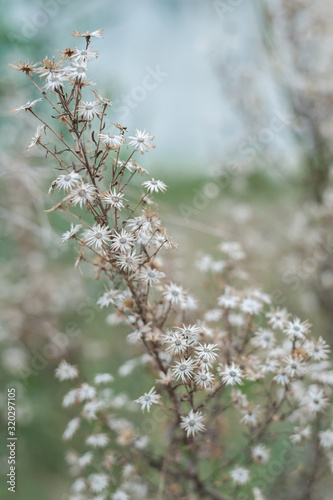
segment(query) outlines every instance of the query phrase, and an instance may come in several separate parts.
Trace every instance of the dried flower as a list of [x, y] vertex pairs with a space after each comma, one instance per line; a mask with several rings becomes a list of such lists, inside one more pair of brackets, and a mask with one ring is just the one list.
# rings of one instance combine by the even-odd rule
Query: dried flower
[[96, 224], [84, 232], [83, 239], [89, 246], [93, 246], [97, 249], [101, 249], [105, 245], [111, 240], [110, 236], [111, 232], [109, 228], [101, 226], [100, 224]]
[[101, 198], [103, 199], [105, 203], [119, 210], [124, 207], [123, 201], [124, 195], [123, 193], [117, 193], [115, 189], [112, 191], [106, 192], [101, 194]]
[[84, 203], [85, 204], [90, 203], [90, 205], [94, 201], [96, 194], [96, 188], [93, 186], [87, 183], [83, 183], [71, 191], [68, 197], [70, 201], [75, 207], [78, 203], [81, 209]]
[[42, 134], [45, 133], [45, 128], [43, 125], [39, 125], [41, 126], [38, 126], [35, 134], [26, 149], [29, 150], [39, 144], [41, 140]]
[[136, 129], [136, 133], [135, 136], [130, 136], [129, 139], [131, 139], [129, 143], [129, 146], [133, 146], [135, 149], [139, 149], [141, 153], [142, 154], [149, 151], [149, 149], [152, 149], [156, 146], [152, 146], [151, 141], [155, 138], [152, 136], [144, 130], [143, 132]]
[[80, 224], [78, 224], [74, 226], [72, 222], [71, 224], [71, 226], [70, 230], [69, 230], [64, 233], [63, 234], [61, 239], [59, 243], [63, 243], [74, 237], [77, 233], [83, 226]]
[[35, 72], [38, 65], [38, 63], [33, 64], [28, 61], [26, 62], [19, 61], [21, 62], [16, 63], [16, 66], [11, 64], [8, 65], [15, 71], [20, 71], [26, 74], [26, 76], [29, 76], [30, 74]]
[[160, 395], [156, 393], [154, 386], [148, 393], [146, 393], [135, 401], [141, 405], [141, 408], [143, 412], [146, 408], [148, 412], [150, 412], [150, 408], [153, 404], [157, 404], [160, 398]]
[[156, 180], [153, 178], [149, 181], [147, 181], [143, 183], [143, 186], [147, 188], [148, 192], [152, 193], [154, 192], [158, 193], [160, 191], [165, 192], [167, 187], [164, 182], [160, 181], [161, 180]]
[[104, 29], [99, 29], [93, 32], [87, 31], [84, 33], [79, 32], [77, 31], [73, 31], [72, 36], [77, 37], [82, 37], [87, 38], [89, 39], [90, 37], [103, 38], [103, 35]]
[[11, 110], [11, 112], [15, 114], [16, 113], [21, 111], [24, 110], [26, 111], [31, 109], [32, 107], [36, 105], [36, 103], [42, 101], [42, 99], [40, 98], [30, 102], [29, 100], [25, 105], [19, 106], [18, 106], [14, 109]]
[[101, 111], [99, 107], [99, 103], [95, 101], [92, 101], [88, 102], [82, 101], [79, 108], [78, 113], [80, 117], [84, 120], [91, 121], [95, 117], [100, 118], [101, 112]]
[[183, 417], [184, 416], [181, 417], [182, 423], [180, 424], [182, 428], [186, 431], [187, 437], [192, 436], [190, 435], [195, 436], [197, 433], [202, 432], [206, 429], [203, 423], [204, 418], [201, 412], [194, 412], [192, 409], [187, 416]]
[[111, 149], [117, 149], [123, 145], [124, 143], [124, 136], [122, 135], [117, 135], [110, 133], [106, 133], [108, 134], [101, 133], [103, 134], [99, 134], [99, 137], [106, 146]]
[[75, 186], [81, 182], [82, 182], [81, 176], [77, 173], [77, 172], [74, 171], [58, 176], [52, 185], [56, 186], [57, 187], [66, 191], [68, 191], [72, 190]]
[[126, 230], [122, 229], [120, 233], [116, 232], [115, 233], [112, 237], [112, 240], [111, 249], [116, 252], [126, 253], [130, 251], [131, 251], [132, 248], [134, 244], [134, 240], [135, 240], [134, 236], [129, 233], [126, 232]]
[[243, 485], [247, 483], [250, 479], [250, 475], [248, 470], [242, 467], [235, 467], [230, 473], [230, 475], [234, 482], [239, 485]]
[[233, 385], [237, 384], [241, 385], [243, 384], [242, 379], [242, 372], [239, 366], [235, 365], [234, 361], [230, 366], [226, 365], [224, 369], [225, 370], [220, 369], [220, 374], [222, 378], [222, 381], [227, 385]]
[[55, 371], [55, 376], [61, 381], [74, 379], [78, 377], [78, 370], [75, 366], [71, 365], [65, 361], [62, 361]]

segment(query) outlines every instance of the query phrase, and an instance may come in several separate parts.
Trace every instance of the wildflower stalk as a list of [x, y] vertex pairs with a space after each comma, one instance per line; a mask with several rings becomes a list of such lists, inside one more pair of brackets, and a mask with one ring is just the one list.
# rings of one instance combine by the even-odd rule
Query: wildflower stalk
[[[14, 110], [28, 110], [42, 123], [28, 148], [41, 146], [56, 162], [62, 172], [52, 183], [50, 192], [63, 193], [60, 200], [49, 212], [61, 210], [80, 223], [65, 232], [60, 243], [73, 239], [78, 246], [77, 266], [83, 261], [94, 266], [97, 278], [103, 276], [109, 286], [97, 303], [102, 307], [113, 307], [113, 322], [123, 321], [129, 328], [128, 341], [135, 345], [141, 358], [128, 361], [135, 366], [142, 361], [151, 375], [153, 388], [135, 401], [147, 413], [154, 407], [163, 412], [162, 432], [167, 436], [164, 453], [153, 459], [147, 449], [149, 438], [128, 419], [115, 417], [114, 396], [99, 387], [112, 382], [111, 374], [97, 374], [92, 384], [78, 382], [78, 370], [65, 361], [56, 369], [56, 376], [62, 381], [74, 379], [76, 386], [64, 396], [63, 405], [78, 407], [79, 416], [68, 424], [63, 438], [70, 439], [75, 432], [82, 432], [89, 455], [71, 456], [77, 476], [73, 483], [74, 499], [105, 498], [110, 493], [112, 500], [151, 498], [170, 500], [190, 498], [232, 500], [236, 492], [254, 485], [255, 500], [265, 498], [256, 486], [256, 470], [269, 460], [269, 433], [272, 426], [283, 425], [295, 444], [312, 433], [300, 428], [304, 421], [311, 423], [317, 415], [326, 412], [332, 377], [327, 359], [329, 348], [323, 339], [310, 339], [310, 323], [291, 316], [286, 310], [274, 309], [269, 296], [248, 282], [239, 287], [239, 277], [244, 280], [241, 264], [245, 254], [236, 242], [221, 242], [218, 259], [204, 255], [197, 264], [218, 295], [212, 309], [199, 312], [196, 299], [182, 287], [168, 278], [162, 262], [169, 250], [176, 248], [158, 216], [154, 196], [168, 189], [164, 182], [153, 178], [142, 183], [145, 193], [139, 192], [132, 203], [126, 198], [136, 176], [149, 174], [137, 162], [137, 158], [153, 149], [153, 138], [148, 132], [136, 130], [135, 135], [127, 138], [127, 128], [110, 120], [110, 127], [106, 122], [107, 110], [112, 103], [95, 92], [96, 101], [83, 101], [90, 83], [87, 77], [88, 65], [98, 55], [90, 47], [91, 38], [102, 38], [102, 30], [81, 34], [74, 31], [74, 36], [86, 38], [86, 48], [62, 50], [60, 62], [46, 58], [37, 66], [19, 65], [58, 114], [53, 120], [58, 120], [61, 131], [57, 131], [32, 110], [38, 100]], [[248, 440], [244, 447], [230, 458], [223, 455], [232, 440], [225, 429], [232, 425], [237, 428], [237, 435], [245, 434]], [[42, 134], [50, 131], [66, 148], [62, 151], [52, 150]], [[317, 430], [317, 443], [324, 448], [322, 422]], [[92, 454], [99, 449], [98, 471], [93, 471]], [[131, 409], [131, 400], [119, 396], [122, 408]], [[34, 82], [34, 72], [46, 80], [43, 88]], [[204, 472], [204, 464], [209, 465], [210, 474]], [[56, 98], [57, 105], [53, 103], [48, 93]], [[153, 409], [150, 422], [156, 423]], [[309, 491], [316, 478], [308, 482]], [[63, 127], [70, 139], [64, 138]]]

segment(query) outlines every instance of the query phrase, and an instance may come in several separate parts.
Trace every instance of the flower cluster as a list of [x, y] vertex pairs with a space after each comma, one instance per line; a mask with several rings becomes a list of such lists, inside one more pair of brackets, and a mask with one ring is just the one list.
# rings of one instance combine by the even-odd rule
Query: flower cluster
[[[124, 323], [129, 327], [128, 342], [135, 346], [142, 362], [152, 376], [151, 387], [134, 401], [99, 387], [112, 381], [110, 374], [97, 374], [93, 384], [79, 383], [64, 396], [63, 407], [77, 407], [79, 415], [70, 420], [63, 436], [68, 441], [86, 425], [93, 427], [84, 441], [87, 447], [82, 454], [71, 452], [67, 458], [75, 478], [71, 500], [157, 498], [175, 499], [196, 498], [233, 499], [241, 488], [253, 487], [249, 498], [264, 499], [260, 468], [269, 463], [277, 436], [282, 432], [293, 447], [308, 441], [318, 456], [323, 453], [332, 462], [333, 439], [327, 415], [333, 375], [328, 359], [329, 348], [323, 338], [310, 338], [310, 324], [273, 305], [271, 297], [253, 285], [240, 265], [245, 255], [238, 242], [224, 242], [220, 244], [218, 257], [202, 256], [197, 267], [207, 275], [210, 284], [216, 291], [216, 299], [204, 311], [198, 311], [198, 300], [171, 278], [164, 263], [165, 251], [176, 247], [163, 226], [152, 195], [166, 192], [165, 182], [153, 178], [142, 183], [143, 189], [134, 200], [129, 185], [134, 177], [148, 174], [135, 158], [153, 149], [153, 137], [145, 130], [128, 137], [126, 127], [115, 123], [108, 129], [106, 114], [111, 102], [94, 91], [95, 101], [82, 96], [92, 83], [87, 77], [88, 65], [98, 56], [90, 47], [91, 38], [101, 38], [102, 30], [73, 34], [86, 39], [85, 49], [65, 49], [57, 61], [46, 58], [40, 65], [18, 65], [51, 106], [61, 131], [41, 120], [35, 110], [38, 100], [21, 107], [42, 121], [33, 142], [55, 160], [61, 173], [51, 184], [50, 193], [57, 192], [60, 199], [50, 211], [61, 210], [79, 222], [62, 235], [61, 244], [73, 239], [78, 245], [77, 267], [84, 262], [94, 265], [96, 277], [104, 276], [109, 286], [97, 303], [111, 310], [108, 320], [114, 324]], [[145, 452], [149, 437], [139, 432], [129, 420], [117, 417], [117, 410], [131, 411], [138, 407], [154, 416], [154, 408], [163, 410], [162, 426], [169, 442], [163, 453]], [[59, 381], [78, 380], [78, 369], [63, 361], [55, 372]], [[304, 484], [303, 472], [308, 466], [299, 457], [297, 482]], [[121, 372], [130, 374], [136, 361], [130, 360]], [[34, 78], [36, 73], [45, 81], [41, 88]], [[289, 464], [281, 463], [281, 470], [285, 471]], [[55, 147], [50, 146], [50, 137], [55, 139]], [[94, 448], [101, 452], [95, 460]], [[200, 465], [204, 460], [206, 473]]]
[[79, 382], [79, 372], [77, 368], [63, 360], [56, 370], [56, 377], [62, 382], [75, 380], [78, 385], [67, 392], [63, 399], [63, 406], [67, 408], [75, 406], [78, 414], [68, 422], [63, 434], [63, 439], [70, 442], [80, 433], [84, 438], [84, 449], [79, 453], [72, 450], [65, 455], [73, 481], [69, 498], [73, 500], [90, 498], [99, 499], [106, 499], [108, 492], [112, 490], [111, 500], [128, 499], [135, 490], [137, 499], [146, 498], [147, 490], [147, 485], [133, 463], [142, 457], [148, 444], [148, 439], [139, 433], [130, 421], [124, 418], [116, 418], [115, 411], [121, 408], [131, 412], [135, 409], [132, 402], [123, 394], [116, 395], [111, 387], [114, 378], [108, 373], [97, 374], [91, 384]]

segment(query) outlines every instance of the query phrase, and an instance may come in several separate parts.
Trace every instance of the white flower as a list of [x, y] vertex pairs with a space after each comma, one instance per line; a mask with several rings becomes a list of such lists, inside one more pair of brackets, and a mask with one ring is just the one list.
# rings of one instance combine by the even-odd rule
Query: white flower
[[80, 420], [78, 417], [71, 419], [67, 426], [63, 434], [63, 439], [66, 440], [67, 440], [71, 439], [78, 429], [80, 424]]
[[128, 405], [129, 401], [129, 399], [127, 395], [123, 393], [121, 393], [112, 399], [111, 404], [112, 407], [117, 409], [122, 408], [123, 408]]
[[83, 492], [86, 488], [86, 486], [87, 486], [84, 478], [77, 478], [72, 485], [72, 489], [75, 493], [79, 493]]
[[328, 356], [330, 351], [330, 347], [322, 338], [321, 336], [317, 341], [312, 340], [305, 343], [305, 348], [311, 358], [316, 361], [326, 360]]
[[260, 328], [257, 332], [254, 333], [254, 337], [250, 340], [254, 345], [263, 349], [272, 349], [274, 346], [276, 341], [275, 336], [273, 332], [267, 329]]
[[154, 243], [154, 239], [153, 241], [152, 237], [151, 233], [142, 231], [137, 231], [137, 240], [138, 244], [144, 246], [142, 247], [146, 247], [150, 244], [152, 244]]
[[250, 475], [248, 470], [242, 467], [235, 467], [230, 473], [230, 475], [234, 482], [239, 485], [243, 485], [247, 483], [250, 479]]
[[191, 409], [189, 413], [186, 417], [181, 417], [182, 423], [181, 421], [180, 427], [184, 429], [186, 431], [187, 437], [191, 436], [192, 435], [193, 436], [198, 433], [201, 432], [205, 431], [206, 428], [202, 422], [204, 419], [201, 412], [195, 412]]
[[94, 377], [94, 382], [96, 385], [105, 384], [112, 382], [114, 379], [112, 375], [108, 373], [104, 373], [102, 374], [96, 374], [95, 379]]
[[333, 446], [333, 431], [329, 429], [327, 429], [327, 430], [319, 432], [320, 445], [324, 448], [332, 448]]
[[107, 134], [101, 133], [103, 134], [98, 134], [99, 137], [106, 146], [111, 149], [117, 149], [120, 147], [124, 144], [125, 140], [123, 135], [117, 135], [110, 133], [105, 133]]
[[70, 391], [63, 397], [63, 400], [62, 405], [66, 408], [77, 403], [78, 399], [78, 394], [77, 389], [74, 389]]
[[186, 338], [187, 344], [187, 345], [192, 346], [196, 345], [200, 334], [202, 332], [202, 328], [198, 326], [194, 325], [190, 325], [186, 326], [184, 325], [181, 327], [177, 327], [177, 328], [182, 335]]
[[202, 356], [196, 359], [196, 361], [202, 371], [203, 370], [207, 371], [210, 370], [212, 368], [214, 363], [210, 357], [204, 354]]
[[259, 289], [253, 289], [255, 290], [251, 290], [251, 295], [256, 298], [260, 300], [266, 304], [271, 304], [272, 301], [271, 300], [270, 296]]
[[86, 444], [96, 448], [100, 448], [104, 447], [108, 444], [109, 440], [108, 436], [107, 435], [102, 433], [97, 433], [99, 434], [94, 434], [89, 436], [86, 440]]
[[254, 408], [249, 407], [244, 413], [244, 415], [240, 421], [242, 423], [250, 427], [254, 427], [257, 425], [258, 421], [258, 407]]
[[64, 82], [67, 81], [67, 77], [65, 73], [52, 71], [49, 75], [46, 80], [46, 83], [44, 87], [47, 91], [51, 89], [53, 91], [57, 90], [62, 87], [63, 87]]
[[138, 276], [139, 280], [144, 281], [146, 284], [150, 286], [159, 283], [159, 281], [165, 277], [164, 273], [157, 270], [148, 266], [142, 268]]
[[294, 434], [291, 435], [290, 438], [293, 443], [298, 444], [302, 443], [306, 440], [311, 436], [311, 428], [308, 424], [306, 427], [302, 428], [297, 426], [294, 430]]
[[169, 285], [165, 285], [165, 290], [163, 294], [166, 300], [170, 301], [171, 304], [178, 304], [183, 302], [185, 297], [185, 293], [182, 287], [175, 284], [171, 282]]
[[117, 290], [108, 290], [108, 291], [104, 293], [102, 297], [100, 297], [97, 301], [97, 306], [98, 304], [101, 308], [109, 306], [111, 304], [115, 304], [115, 300], [117, 296], [118, 296], [120, 292]]
[[79, 466], [83, 468], [90, 464], [91, 463], [93, 458], [93, 454], [91, 452], [87, 452], [82, 455], [82, 456], [78, 458], [78, 462]]
[[232, 389], [231, 393], [232, 401], [235, 407], [238, 408], [247, 408], [248, 406], [248, 401], [246, 395], [241, 392], [241, 390]]
[[81, 401], [90, 400], [94, 398], [96, 394], [96, 389], [88, 384], [87, 383], [83, 383], [77, 390], [77, 394], [79, 401]]
[[181, 354], [185, 352], [187, 348], [187, 343], [186, 339], [183, 335], [178, 332], [167, 332], [163, 340], [163, 343], [167, 343], [172, 344], [168, 347], [167, 347], [166, 351], [170, 351], [174, 355]]
[[260, 370], [261, 370], [263, 374], [275, 372], [278, 366], [278, 362], [276, 360], [272, 359], [266, 359], [266, 361], [260, 366]]
[[66, 362], [68, 361], [63, 360], [56, 369], [55, 371], [55, 375], [60, 381], [69, 380], [77, 378], [79, 373], [77, 368], [74, 366]]
[[285, 370], [288, 375], [292, 378], [295, 377], [299, 377], [305, 373], [306, 371], [306, 367], [302, 361], [302, 360], [303, 359], [290, 356], [289, 356], [285, 359], [286, 365]]
[[55, 61], [53, 56], [52, 60], [48, 59], [47, 55], [42, 62], [42, 66], [39, 66], [36, 70], [36, 72], [40, 74], [40, 77], [49, 77], [53, 74], [64, 74], [64, 73], [61, 69], [62, 65], [62, 61], [58, 62]]
[[245, 255], [242, 249], [240, 244], [237, 242], [224, 242], [219, 245], [219, 249], [224, 253], [230, 258], [235, 261], [241, 260], [244, 259]]
[[116, 261], [121, 270], [128, 271], [135, 271], [140, 263], [141, 263], [142, 259], [140, 255], [136, 255], [136, 251], [132, 251], [134, 252], [127, 254], [123, 254], [118, 257]]
[[253, 500], [266, 500], [266, 499], [259, 488], [256, 487], [252, 489], [253, 495]]
[[118, 489], [113, 495], [112, 493], [112, 500], [129, 500], [129, 497], [127, 493], [122, 490]]
[[165, 192], [167, 188], [166, 184], [162, 181], [152, 178], [150, 181], [147, 181], [142, 184], [148, 191], [148, 192], [153, 193], [153, 192], [158, 193], [159, 191], [164, 192]]
[[221, 309], [214, 308], [216, 309], [208, 310], [204, 315], [204, 320], [210, 323], [215, 322], [219, 322], [223, 316], [223, 311], [219, 310]]
[[78, 224], [74, 226], [72, 222], [71, 224], [71, 226], [70, 230], [69, 230], [64, 233], [63, 234], [61, 239], [59, 243], [63, 243], [74, 237], [77, 232], [83, 227], [81, 224]]
[[146, 393], [135, 401], [136, 402], [140, 404], [141, 404], [141, 409], [143, 412], [146, 408], [149, 413], [151, 405], [158, 403], [159, 399], [160, 399], [160, 395], [156, 393], [154, 386], [148, 393]]
[[205, 344], [203, 345], [199, 343], [197, 348], [196, 346], [196, 354], [198, 357], [199, 362], [201, 358], [206, 357], [211, 361], [214, 362], [218, 356], [218, 354], [214, 351], [218, 350], [217, 344]]
[[101, 112], [100, 107], [99, 109], [99, 104], [97, 101], [93, 101], [89, 102], [82, 101], [82, 102], [79, 107], [78, 113], [81, 118], [85, 120], [89, 121], [93, 120], [94, 116], [100, 118]]
[[219, 369], [219, 375], [220, 373], [223, 382], [227, 385], [243, 384], [242, 379], [242, 372], [239, 366], [235, 365], [233, 361], [230, 366], [226, 365], [224, 370]]
[[100, 401], [96, 401], [92, 400], [94, 401], [88, 401], [84, 406], [82, 412], [83, 417], [88, 420], [93, 420], [97, 418], [97, 414], [103, 407], [103, 403]]
[[172, 373], [170, 369], [168, 369], [166, 373], [165, 373], [161, 371], [159, 373], [159, 379], [156, 379], [156, 382], [161, 384], [164, 385], [170, 385], [172, 381], [173, 377], [172, 378]]
[[201, 255], [199, 259], [196, 262], [196, 267], [202, 272], [207, 272], [209, 271], [211, 267], [212, 259], [211, 255], [210, 255], [204, 254], [206, 255]]
[[275, 381], [280, 384], [285, 386], [289, 384], [290, 383], [290, 379], [286, 371], [282, 368], [278, 371], [278, 372], [273, 378], [273, 380], [277, 380]]
[[23, 110], [26, 110], [24, 111], [31, 109], [37, 102], [42, 101], [42, 97], [31, 102], [29, 100], [25, 105], [19, 106], [18, 106], [10, 111], [14, 114]]
[[136, 131], [135, 136], [130, 136], [131, 141], [129, 142], [129, 146], [133, 146], [135, 149], [139, 149], [142, 155], [145, 151], [147, 151], [146, 152], [155, 147], [151, 144], [151, 141], [155, 138], [152, 136], [144, 130], [143, 132], [136, 129]]
[[39, 144], [43, 133], [45, 133], [45, 126], [43, 125], [39, 125], [41, 126], [38, 126], [35, 134], [26, 149], [29, 150]]
[[77, 172], [73, 171], [68, 173], [58, 176], [52, 185], [54, 185], [60, 189], [64, 189], [65, 191], [69, 191], [73, 189], [75, 186], [81, 182], [81, 177]]
[[257, 444], [259, 445], [254, 446], [251, 451], [252, 458], [255, 462], [260, 464], [265, 463], [267, 463], [270, 457], [270, 450], [265, 446], [261, 444]]
[[230, 290], [226, 288], [224, 295], [220, 296], [217, 301], [219, 306], [224, 308], [227, 309], [232, 309], [238, 306], [239, 302], [239, 298], [235, 295], [231, 295]]
[[210, 271], [214, 273], [220, 273], [224, 270], [226, 266], [226, 262], [222, 260], [217, 260], [219, 261], [212, 261], [210, 264]]
[[101, 226], [100, 224], [96, 224], [84, 232], [83, 238], [87, 245], [92, 246], [94, 245], [96, 249], [101, 249], [105, 244], [111, 240], [110, 235], [111, 233], [109, 228], [105, 226]]
[[317, 413], [323, 411], [326, 406], [327, 406], [328, 402], [327, 398], [325, 396], [323, 391], [319, 386], [315, 385], [311, 385], [308, 390], [305, 400], [305, 403], [307, 407], [311, 413]]
[[246, 297], [241, 303], [240, 308], [242, 312], [247, 314], [254, 315], [258, 314], [262, 308], [262, 303], [261, 303], [257, 300], [251, 297]]
[[319, 382], [323, 384], [333, 385], [333, 372], [332, 370], [328, 371], [325, 370], [329, 367], [322, 364], [328, 364], [329, 366], [329, 362], [323, 361], [321, 361], [321, 362], [310, 365], [308, 368], [310, 372], [310, 376], [313, 381]]
[[151, 233], [153, 230], [161, 227], [161, 222], [156, 213], [148, 209], [142, 211], [142, 214], [134, 219], [128, 220], [128, 224], [135, 230], [139, 229], [145, 232]]
[[244, 317], [242, 314], [234, 313], [229, 313], [228, 316], [228, 320], [230, 324], [231, 325], [237, 327], [242, 327], [244, 326], [246, 322]]
[[108, 486], [109, 482], [109, 478], [106, 474], [102, 473], [96, 473], [88, 476], [88, 483], [92, 491], [98, 493], [105, 489]]
[[303, 339], [305, 334], [307, 334], [309, 330], [310, 325], [307, 321], [301, 322], [300, 318], [296, 318], [292, 321], [289, 321], [284, 328], [284, 332], [292, 339]]
[[105, 201], [105, 203], [119, 210], [124, 207], [123, 200], [124, 194], [119, 192], [118, 194], [114, 188], [113, 192], [106, 192], [101, 194], [101, 198]]
[[82, 50], [75, 48], [74, 54], [70, 57], [75, 61], [81, 61], [85, 62], [89, 61], [98, 57], [98, 53], [99, 52], [88, 49]]
[[71, 66], [67, 68], [67, 72], [70, 77], [77, 78], [79, 81], [84, 80], [87, 78], [86, 72], [87, 70], [87, 62], [81, 60], [77, 61], [73, 60]]
[[135, 239], [133, 235], [129, 233], [124, 229], [123, 230], [122, 228], [121, 233], [119, 233], [115, 231], [115, 234], [112, 236], [112, 240], [111, 249], [116, 252], [120, 251], [121, 253], [125, 253], [130, 252], [134, 244]]
[[272, 326], [273, 329], [278, 329], [282, 330], [286, 324], [288, 320], [289, 315], [290, 315], [286, 309], [281, 309], [272, 310], [272, 311], [266, 314], [266, 317], [270, 319], [268, 323]]
[[76, 452], [72, 451], [67, 451], [65, 455], [65, 459], [68, 465], [75, 466], [78, 462], [78, 455]]
[[82, 184], [71, 191], [68, 197], [68, 198], [74, 206], [78, 204], [82, 209], [82, 205], [88, 203], [92, 204], [95, 199], [96, 194], [95, 193], [96, 189], [94, 186], [87, 183], [82, 183]]
[[127, 337], [127, 338], [130, 343], [134, 343], [134, 344], [141, 340], [146, 336], [150, 335], [151, 332], [150, 323], [146, 324], [144, 324], [140, 321], [138, 325], [136, 330], [130, 333]]
[[206, 389], [209, 387], [211, 387], [214, 381], [214, 375], [210, 372], [205, 370], [201, 370], [203, 371], [198, 372], [195, 377], [195, 382], [202, 388]]
[[184, 359], [179, 362], [176, 362], [176, 364], [173, 368], [173, 374], [176, 378], [176, 380], [182, 379], [182, 382], [185, 382], [187, 378], [192, 378], [194, 369], [194, 365], [193, 361], [189, 358], [190, 359]]

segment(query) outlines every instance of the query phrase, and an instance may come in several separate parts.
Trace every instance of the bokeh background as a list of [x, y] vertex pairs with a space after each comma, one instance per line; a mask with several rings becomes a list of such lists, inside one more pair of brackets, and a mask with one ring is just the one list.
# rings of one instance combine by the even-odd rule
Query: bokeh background
[[[0, 38], [1, 80], [0, 154], [1, 164], [0, 240], [1, 311], [0, 318], [0, 412], [5, 426], [7, 386], [18, 387], [18, 497], [27, 500], [57, 500], [67, 493], [69, 480], [64, 459], [65, 445], [60, 439], [68, 418], [61, 407], [62, 389], [54, 379], [54, 369], [64, 356], [80, 367], [88, 380], [91, 373], [109, 371], [116, 377], [116, 391], [134, 399], [146, 389], [146, 379], [140, 366], [135, 368], [140, 376], [124, 377], [129, 350], [122, 327], [111, 325], [107, 314], [95, 305], [104, 288], [102, 281], [95, 281], [91, 269], [82, 275], [72, 266], [76, 254], [72, 245], [58, 247], [59, 236], [69, 226], [66, 217], [43, 212], [53, 204], [46, 192], [55, 175], [42, 155], [24, 153], [37, 125], [29, 114], [10, 115], [10, 109], [38, 97], [26, 77], [10, 70], [8, 64], [27, 59], [35, 62], [80, 42], [70, 36], [71, 32], [105, 28], [104, 40], [95, 40], [93, 46], [101, 54], [90, 66], [90, 76], [101, 94], [113, 100], [113, 119], [130, 128], [147, 129], [156, 136], [156, 149], [144, 158], [142, 165], [169, 185], [168, 193], [160, 197], [160, 214], [180, 248], [172, 259], [172, 275], [205, 301], [199, 274], [193, 271], [196, 255], [213, 250], [221, 240], [240, 240], [247, 253], [247, 268], [255, 282], [272, 294], [275, 306], [287, 307], [312, 323], [314, 333], [332, 341], [333, 264], [331, 223], [333, 212], [332, 170], [333, 72], [333, 5], [327, 0], [289, 2], [285, 0], [143, 0], [139, 1], [19, 0], [2, 6]], [[1, 466], [0, 497], [6, 499], [6, 452], [2, 447], [0, 455]]]

